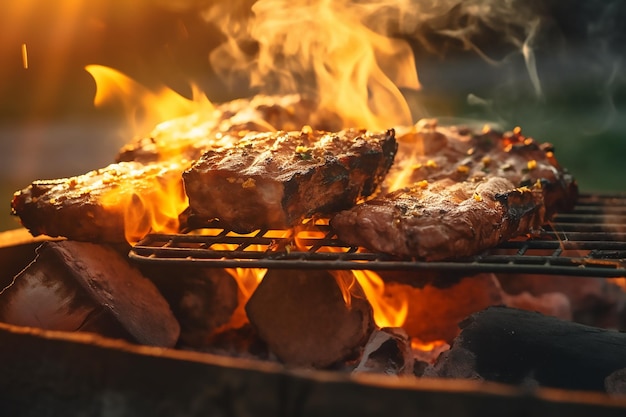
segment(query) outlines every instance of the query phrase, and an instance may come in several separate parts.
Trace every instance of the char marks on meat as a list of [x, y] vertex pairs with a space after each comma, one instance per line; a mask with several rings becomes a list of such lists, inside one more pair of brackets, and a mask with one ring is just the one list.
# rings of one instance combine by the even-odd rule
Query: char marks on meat
[[[557, 211], [571, 210], [578, 196], [576, 181], [557, 163], [551, 144], [540, 144], [522, 135], [519, 129], [501, 135], [488, 128], [479, 133], [454, 127], [442, 128], [431, 120], [423, 120], [412, 130], [399, 136], [398, 157], [383, 188], [392, 192], [338, 214], [330, 222], [340, 239], [350, 244], [389, 254], [429, 260], [438, 260], [473, 255], [513, 237], [539, 230]], [[414, 185], [396, 191], [397, 183]]]
[[[322, 127], [335, 127], [339, 124], [336, 115], [316, 109], [314, 103], [298, 95], [278, 96], [259, 95], [249, 99], [240, 99], [218, 105], [213, 109], [198, 112], [188, 116], [164, 122], [157, 126], [149, 136], [135, 141], [123, 147], [117, 157], [118, 163], [81, 175], [69, 178], [35, 181], [29, 186], [15, 193], [11, 205], [13, 215], [19, 216], [22, 223], [34, 235], [62, 236], [74, 240], [100, 242], [124, 242], [129, 200], [140, 205], [156, 192], [183, 193], [182, 173], [206, 150], [232, 145], [251, 130], [271, 131], [276, 128], [299, 129], [305, 124]], [[146, 222], [149, 228], [150, 219], [134, 217], [133, 222]], [[146, 216], [153, 214], [147, 209]]]
[[474, 255], [518, 235], [540, 228], [543, 223], [544, 214], [543, 197], [541, 191], [524, 188], [516, 189], [510, 181], [502, 178], [491, 178], [478, 182], [455, 182], [450, 179], [443, 179], [430, 184], [426, 182], [393, 192], [337, 214], [331, 221], [331, 225], [344, 242], [358, 246], [364, 246], [375, 251], [432, 261]]
[[245, 137], [232, 147], [208, 151], [183, 176], [192, 215], [195, 221], [209, 221], [218, 218], [221, 225], [242, 233], [261, 228], [275, 229], [295, 226], [305, 218], [318, 214], [329, 214], [351, 207], [359, 200], [369, 196], [377, 190], [393, 162], [397, 147], [393, 129], [379, 134], [353, 129], [332, 133], [304, 129], [297, 132], [281, 132], [252, 134]]

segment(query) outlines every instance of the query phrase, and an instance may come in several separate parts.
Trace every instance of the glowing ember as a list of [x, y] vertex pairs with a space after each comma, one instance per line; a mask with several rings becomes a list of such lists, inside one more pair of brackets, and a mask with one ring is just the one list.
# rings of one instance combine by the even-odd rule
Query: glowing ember
[[415, 337], [411, 339], [411, 348], [414, 350], [418, 350], [424, 352], [428, 352], [445, 347], [449, 344], [443, 340], [436, 340], [429, 342], [425, 343]]
[[21, 45], [22, 61], [23, 67], [24, 69], [28, 69], [28, 55], [26, 42]]

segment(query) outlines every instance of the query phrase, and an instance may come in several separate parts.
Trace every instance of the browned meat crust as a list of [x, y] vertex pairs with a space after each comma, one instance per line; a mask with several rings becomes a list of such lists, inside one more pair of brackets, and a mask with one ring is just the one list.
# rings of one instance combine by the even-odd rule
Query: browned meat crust
[[558, 211], [572, 209], [578, 194], [576, 182], [557, 162], [551, 144], [541, 144], [522, 135], [519, 129], [502, 134], [487, 128], [478, 133], [458, 127], [439, 127], [434, 120], [423, 120], [412, 129], [399, 137], [399, 148], [396, 161], [384, 185], [390, 191], [411, 183], [410, 188], [396, 191], [336, 215], [331, 223], [339, 238], [347, 243], [390, 254], [432, 260], [472, 255], [512, 237], [538, 229]]
[[402, 189], [337, 214], [331, 221], [331, 225], [341, 240], [353, 245], [366, 247], [374, 251], [432, 261], [473, 255], [513, 237], [537, 229], [542, 225], [545, 216], [541, 189], [515, 188], [511, 182], [503, 178], [490, 178], [482, 181], [455, 182], [450, 179], [443, 179], [430, 184], [425, 181], [410, 188]]
[[[547, 218], [551, 217], [556, 211], [565, 211], [574, 207], [578, 194], [578, 187], [573, 177], [559, 165], [554, 155], [554, 147], [549, 143], [540, 143], [522, 134], [520, 128], [510, 132], [500, 133], [492, 129], [487, 129], [477, 132], [467, 128], [438, 126], [435, 120], [423, 120], [407, 133], [398, 136], [399, 148], [394, 166], [385, 185], [388, 190], [392, 191], [402, 186], [423, 180], [434, 181], [445, 178], [449, 178], [458, 181], [473, 181], [495, 177], [505, 178], [512, 182], [516, 187], [540, 185], [543, 191]], [[400, 179], [393, 183], [393, 178]]]
[[183, 175], [191, 211], [196, 220], [206, 221], [217, 219], [225, 226], [240, 232], [247, 232], [261, 228], [282, 228], [294, 226], [307, 217], [317, 214], [329, 214], [352, 206], [360, 199], [371, 195], [381, 184], [393, 161], [397, 148], [393, 129], [382, 133], [374, 133], [351, 129], [335, 133], [305, 130], [298, 132], [263, 133], [246, 136], [233, 147], [209, 151]]
[[204, 151], [234, 143], [249, 132], [266, 132], [280, 130], [291, 131], [300, 129], [306, 124], [316, 129], [334, 131], [340, 129], [340, 121], [336, 115], [316, 108], [316, 103], [295, 93], [293, 95], [277, 96], [258, 95], [251, 98], [233, 100], [193, 114], [161, 123], [147, 137], [143, 137], [124, 146], [118, 154], [116, 162], [135, 161], [146, 163], [174, 159], [180, 162], [198, 160]]
[[[13, 214], [19, 216], [22, 223], [34, 235], [62, 236], [75, 240], [101, 242], [123, 242], [131, 221], [130, 233], [127, 238], [137, 240], [150, 231], [151, 215], [158, 215], [162, 208], [144, 206], [158, 204], [151, 198], [158, 193], [174, 193], [173, 201], [185, 200], [181, 175], [205, 150], [231, 145], [251, 130], [271, 130], [276, 127], [291, 128], [300, 128], [308, 118], [311, 125], [337, 125], [336, 116], [319, 111], [314, 112], [313, 103], [297, 95], [281, 96], [258, 95], [250, 99], [240, 99], [218, 105], [214, 110], [164, 122], [155, 128], [150, 137], [135, 141], [124, 147], [118, 156], [118, 163], [76, 177], [60, 179], [35, 181], [28, 187], [15, 193], [11, 205]], [[145, 215], [137, 215], [143, 209]]]
[[[168, 194], [172, 200], [184, 201], [184, 194], [181, 177], [183, 169], [187, 166], [174, 163], [164, 163], [143, 165], [135, 162], [122, 162], [79, 176], [55, 180], [41, 180], [33, 182], [29, 187], [15, 193], [11, 205], [13, 214], [19, 216], [23, 225], [35, 236], [43, 234], [55, 237], [61, 236], [80, 241], [117, 242], [125, 242], [125, 222], [130, 221], [136, 222], [132, 227], [137, 232], [149, 233], [150, 223], [148, 217], [154, 212], [145, 206], [151, 201], [156, 201], [155, 194]], [[147, 209], [144, 216], [132, 217], [134, 209]], [[133, 236], [137, 240], [143, 236]]]

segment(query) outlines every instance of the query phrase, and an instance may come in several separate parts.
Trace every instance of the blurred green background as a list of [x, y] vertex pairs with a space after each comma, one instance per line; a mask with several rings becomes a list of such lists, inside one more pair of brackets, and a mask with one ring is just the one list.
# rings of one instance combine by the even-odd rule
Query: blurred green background
[[[149, 87], [165, 84], [187, 97], [191, 95], [190, 82], [200, 86], [211, 100], [222, 101], [249, 94], [245, 86], [227, 87], [214, 74], [209, 64], [208, 53], [224, 40], [218, 30], [203, 19], [200, 11], [210, 2], [188, 1], [184, 4], [153, 0], [58, 0], [47, 2], [32, 0], [4, 0], [0, 24], [0, 195], [0, 231], [15, 228], [20, 224], [9, 213], [12, 194], [35, 180], [77, 175], [110, 164], [121, 144], [130, 141], [132, 134], [120, 107], [97, 109], [92, 104], [96, 84], [83, 67], [90, 64], [105, 65], [119, 70]], [[414, 48], [422, 91], [406, 93], [416, 115], [438, 117], [444, 122], [477, 124], [496, 122], [506, 129], [520, 125], [526, 135], [555, 144], [558, 158], [576, 177], [582, 190], [589, 192], [626, 192], [626, 72], [623, 67], [626, 39], [621, 23], [626, 18], [625, 7], [608, 10], [588, 7], [596, 2], [578, 0], [570, 2], [545, 1], [539, 12], [545, 16], [546, 35], [535, 42], [533, 51], [541, 86], [541, 95], [531, 81], [523, 53], [504, 49], [498, 32], [491, 29], [477, 37], [476, 42], [484, 53], [501, 58], [496, 65], [489, 63], [474, 50], [440, 31], [446, 20], [425, 25], [409, 36]], [[28, 68], [23, 67], [22, 44], [27, 48]], [[239, 1], [244, 6], [252, 1]]]

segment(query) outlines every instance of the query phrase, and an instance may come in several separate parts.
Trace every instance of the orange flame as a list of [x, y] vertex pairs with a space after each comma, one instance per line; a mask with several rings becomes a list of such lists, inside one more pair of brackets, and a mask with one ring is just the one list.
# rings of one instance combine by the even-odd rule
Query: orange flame
[[608, 278], [607, 281], [616, 285], [622, 289], [622, 291], [626, 291], [626, 277], [618, 277], [614, 278]]
[[188, 206], [188, 201], [184, 191], [181, 174], [192, 163], [175, 150], [181, 132], [189, 134], [188, 119], [170, 119], [190, 114], [205, 114], [214, 108], [208, 100], [195, 93], [196, 100], [189, 100], [170, 89], [163, 87], [154, 92], [114, 69], [97, 65], [90, 65], [85, 68], [95, 80], [97, 89], [94, 102], [97, 107], [110, 102], [121, 103], [135, 133], [144, 134], [156, 124], [165, 120], [170, 120], [165, 126], [157, 125], [151, 137], [159, 137], [164, 143], [171, 142], [171, 151], [160, 154], [160, 159], [171, 159], [169, 163], [151, 164], [134, 163], [120, 167], [119, 177], [107, 192], [102, 197], [103, 207], [108, 210], [122, 211], [126, 241], [134, 244], [149, 232], [175, 233], [179, 231], [179, 216]]
[[[405, 322], [408, 312], [408, 299], [400, 294], [396, 294], [392, 297], [386, 295], [384, 282], [380, 275], [373, 271], [366, 271], [354, 270], [352, 271], [329, 271], [335, 278], [344, 298], [346, 305], [350, 307], [352, 298], [355, 294], [356, 284], [360, 286], [373, 309], [374, 321], [378, 327], [401, 327]], [[309, 222], [302, 226], [302, 229], [294, 233], [294, 243], [297, 248], [304, 251], [310, 249], [310, 245], [306, 244], [306, 238], [324, 238], [325, 232], [311, 229], [313, 224], [319, 224], [325, 220], [318, 220], [318, 222]], [[324, 250], [340, 252], [346, 248], [323, 247]]]
[[436, 340], [429, 342], [422, 342], [419, 338], [413, 337], [411, 340], [411, 349], [418, 350], [422, 352], [430, 352], [440, 348], [444, 347], [449, 344], [444, 340]]
[[225, 270], [236, 280], [239, 289], [238, 296], [238, 305], [226, 327], [231, 328], [238, 328], [248, 322], [247, 315], [245, 311], [245, 305], [256, 289], [261, 282], [267, 271], [266, 269], [256, 268], [233, 268]]
[[[244, 25], [234, 25], [220, 13], [217, 17], [230, 39], [210, 57], [216, 71], [224, 75], [232, 69], [244, 71], [253, 85], [266, 93], [286, 93], [314, 91], [321, 108], [338, 114], [346, 126], [357, 126], [377, 130], [413, 123], [411, 111], [400, 88], [420, 89], [413, 53], [407, 42], [387, 35], [378, 11], [387, 9], [344, 0], [311, 2], [307, 1], [259, 0], [252, 7], [253, 18]], [[198, 103], [188, 100], [167, 88], [153, 93], [120, 73], [105, 67], [90, 66], [86, 68], [94, 77], [98, 85], [96, 106], [120, 96], [137, 134], [147, 132], [146, 127], [165, 121], [153, 131], [154, 135], [169, 134], [181, 126], [177, 123], [171, 124], [167, 120], [198, 111]], [[151, 231], [177, 231], [178, 215], [188, 206], [179, 180], [156, 179], [150, 190], [113, 190], [108, 198], [116, 205], [124, 197], [127, 238], [131, 242]], [[384, 282], [378, 274], [370, 271], [334, 273], [348, 306], [358, 281], [374, 310], [374, 320], [379, 327], [399, 327], [404, 323], [408, 309], [407, 300], [385, 297]], [[238, 280], [243, 299], [247, 299], [264, 276], [264, 270], [235, 269], [228, 272]], [[259, 47], [252, 66], [246, 54], [239, 47], [242, 33], [255, 40]], [[294, 28], [306, 27], [294, 37]]]
[[[259, 0], [252, 5], [251, 14], [228, 10], [234, 6], [226, 2], [218, 3], [204, 16], [221, 27], [228, 40], [211, 54], [211, 62], [217, 73], [226, 78], [242, 75], [249, 79], [252, 86], [266, 93], [287, 93], [312, 91], [319, 99], [321, 108], [334, 111], [342, 117], [346, 126], [355, 126], [378, 130], [400, 125], [410, 125], [412, 120], [411, 111], [400, 88], [420, 89], [413, 53], [407, 42], [387, 35], [386, 22], [401, 18], [402, 12], [390, 1], [388, 5], [342, 0], [311, 1], [307, 0]], [[252, 55], [241, 46], [254, 42], [259, 46]]]
[[173, 90], [163, 86], [154, 91], [150, 90], [136, 81], [116, 70], [105, 66], [95, 65], [89, 65], [84, 68], [94, 79], [96, 83], [96, 92], [93, 103], [98, 107], [112, 103], [121, 104], [134, 134], [144, 135], [159, 123], [168, 120], [193, 113], [203, 109], [212, 109], [213, 107], [209, 100], [193, 85], [193, 100], [189, 100]]
[[390, 297], [385, 294], [384, 282], [378, 274], [372, 271], [362, 270], [357, 270], [352, 272], [363, 289], [363, 290], [373, 309], [374, 319], [377, 326], [381, 327], [401, 327], [405, 322], [408, 312], [408, 298], [396, 293], [394, 297]]
[[[117, 172], [115, 178], [111, 180], [111, 187], [101, 196], [101, 204], [108, 211], [122, 211], [126, 241], [134, 244], [150, 232], [174, 233], [179, 231], [179, 216], [189, 204], [183, 189], [181, 175], [185, 166], [174, 162], [169, 164], [152, 164], [146, 165], [135, 163], [120, 164], [120, 168], [129, 168], [128, 171]], [[101, 181], [106, 182], [107, 177]]]

